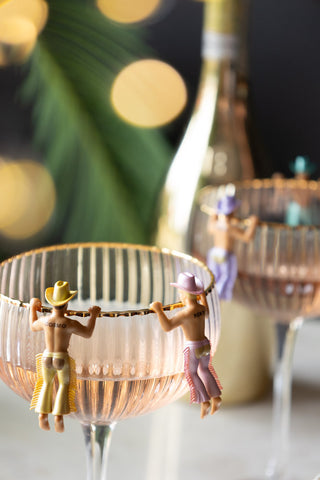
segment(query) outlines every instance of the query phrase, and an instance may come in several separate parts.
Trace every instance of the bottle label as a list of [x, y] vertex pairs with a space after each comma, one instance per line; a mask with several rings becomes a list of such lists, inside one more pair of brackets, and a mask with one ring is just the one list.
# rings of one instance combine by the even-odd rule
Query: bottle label
[[238, 40], [236, 35], [215, 32], [211, 31], [204, 32], [202, 43], [202, 57], [205, 59], [217, 60], [226, 59], [233, 59], [237, 56]]

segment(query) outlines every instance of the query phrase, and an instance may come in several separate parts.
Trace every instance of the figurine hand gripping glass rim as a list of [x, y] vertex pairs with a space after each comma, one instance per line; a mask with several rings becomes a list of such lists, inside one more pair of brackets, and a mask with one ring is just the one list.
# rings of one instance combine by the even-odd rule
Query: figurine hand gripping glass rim
[[216, 210], [210, 216], [208, 223], [208, 233], [213, 236], [214, 246], [208, 250], [206, 262], [209, 268], [215, 276], [216, 286], [220, 300], [231, 300], [232, 298], [234, 285], [237, 277], [237, 258], [233, 251], [234, 241], [238, 240], [247, 243], [251, 241], [255, 233], [256, 227], [258, 223], [258, 219], [254, 214], [245, 220], [248, 225], [246, 229], [240, 228], [240, 225], [244, 222], [235, 218], [233, 214], [240, 204], [240, 201], [236, 199], [235, 195], [226, 193], [217, 203]]
[[[59, 280], [54, 286], [46, 289], [45, 294], [46, 299], [53, 308], [51, 315], [38, 317], [36, 312], [41, 312], [42, 306], [39, 298], [31, 298], [30, 305], [29, 325], [32, 331], [44, 331], [46, 348], [44, 352], [37, 355], [36, 359], [37, 365], [37, 378], [30, 408], [35, 410], [39, 415], [39, 427], [45, 430], [49, 430], [48, 414], [52, 413], [55, 417], [55, 429], [58, 433], [64, 431], [63, 415], [76, 411], [75, 401], [76, 385], [75, 362], [68, 354], [68, 348], [72, 334], [78, 335], [88, 338], [92, 335], [97, 317], [101, 310], [97, 305], [89, 309], [90, 317], [86, 326], [66, 316], [68, 303], [77, 293], [77, 291], [71, 291], [68, 282]], [[58, 388], [53, 406], [53, 385], [56, 375], [58, 379]]]
[[211, 415], [219, 408], [221, 401], [221, 392], [222, 388], [211, 362], [211, 348], [209, 339], [205, 335], [205, 318], [208, 308], [203, 283], [194, 275], [188, 272], [183, 272], [179, 274], [177, 283], [170, 283], [173, 287], [178, 288], [181, 301], [185, 307], [177, 313], [170, 320], [163, 311], [161, 302], [154, 302], [150, 304], [150, 308], [156, 312], [161, 326], [164, 331], [168, 332], [176, 328], [181, 327], [183, 331], [185, 339], [184, 360], [184, 368], [185, 374], [190, 390], [190, 403], [201, 403], [201, 418], [204, 418], [209, 412], [211, 406]]

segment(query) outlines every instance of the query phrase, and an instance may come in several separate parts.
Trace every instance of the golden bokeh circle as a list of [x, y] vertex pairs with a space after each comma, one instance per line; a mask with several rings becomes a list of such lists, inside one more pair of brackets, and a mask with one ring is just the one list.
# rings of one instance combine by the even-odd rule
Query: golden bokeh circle
[[165, 62], [153, 59], [145, 59], [134, 62], [127, 66], [119, 73], [114, 82], [111, 91], [111, 100], [113, 107], [119, 116], [128, 123], [141, 127], [152, 128], [161, 126], [170, 122], [179, 115], [185, 106], [187, 101], [187, 90], [184, 82], [181, 76], [175, 69]]
[[10, 0], [1, 5], [0, 12], [0, 18], [19, 17], [31, 21], [34, 25], [38, 34], [42, 29], [43, 29], [47, 21], [48, 15], [48, 4], [43, 0]]
[[11, 0], [0, 5], [0, 66], [5, 66], [13, 64], [18, 64], [24, 62], [28, 57], [32, 51], [36, 43], [38, 34], [43, 28], [47, 20], [48, 14], [48, 7], [46, 2], [42, 0]]
[[44, 166], [34, 161], [29, 160], [17, 161], [0, 161], [0, 231], [3, 236], [16, 240], [29, 238], [42, 230], [49, 220], [53, 212], [56, 201], [56, 193], [54, 183], [52, 177]]
[[0, 18], [0, 40], [1, 44], [12, 45], [12, 46], [21, 45], [32, 45], [36, 42], [37, 33], [34, 24], [29, 20], [25, 18], [16, 16], [10, 17]]
[[114, 21], [127, 24], [141, 22], [154, 14], [161, 4], [161, 0], [97, 0], [96, 3], [98, 8], [105, 16]]

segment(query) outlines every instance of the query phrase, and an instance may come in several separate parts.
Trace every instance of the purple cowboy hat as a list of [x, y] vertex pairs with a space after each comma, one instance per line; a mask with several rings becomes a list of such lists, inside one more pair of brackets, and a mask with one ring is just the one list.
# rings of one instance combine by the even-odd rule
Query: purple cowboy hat
[[204, 287], [202, 281], [199, 279], [194, 275], [188, 272], [183, 272], [179, 274], [177, 283], [170, 283], [170, 285], [175, 287], [188, 293], [196, 295], [199, 295], [204, 292]]
[[220, 214], [228, 215], [238, 208], [241, 202], [233, 195], [231, 196], [226, 195], [217, 201], [217, 213]]

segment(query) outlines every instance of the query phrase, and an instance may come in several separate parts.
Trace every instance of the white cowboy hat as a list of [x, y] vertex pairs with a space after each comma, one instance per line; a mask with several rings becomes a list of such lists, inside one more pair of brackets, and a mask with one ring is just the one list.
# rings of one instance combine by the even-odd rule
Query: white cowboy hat
[[70, 291], [69, 284], [68, 282], [59, 280], [55, 283], [54, 287], [50, 287], [46, 289], [45, 294], [46, 299], [51, 305], [56, 306], [62, 306], [69, 302], [77, 293], [77, 291]]

